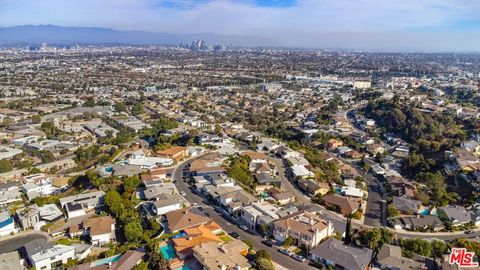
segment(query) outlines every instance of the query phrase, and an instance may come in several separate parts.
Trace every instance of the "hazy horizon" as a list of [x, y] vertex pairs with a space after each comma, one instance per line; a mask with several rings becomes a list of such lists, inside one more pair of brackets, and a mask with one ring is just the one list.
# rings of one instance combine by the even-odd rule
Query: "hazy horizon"
[[375, 51], [411, 51], [480, 52], [480, 1], [468, 0], [406, 0], [394, 3], [378, 0], [236, 0], [116, 0], [92, 0], [76, 1], [46, 0], [42, 1], [28, 0], [0, 0], [2, 7], [0, 11], [0, 26], [7, 27], [19, 25], [30, 25], [49, 24], [70, 27], [99, 27], [125, 31], [131, 30], [178, 34], [211, 33], [222, 35], [255, 36], [264, 39], [259, 46], [362, 50]]

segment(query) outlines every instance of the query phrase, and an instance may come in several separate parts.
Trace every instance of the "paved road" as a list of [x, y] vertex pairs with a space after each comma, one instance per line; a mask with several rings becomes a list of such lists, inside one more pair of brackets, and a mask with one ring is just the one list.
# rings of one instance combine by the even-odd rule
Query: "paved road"
[[18, 249], [27, 243], [34, 240], [39, 239], [43, 239], [47, 240], [47, 238], [45, 235], [38, 233], [30, 233], [30, 234], [19, 236], [13, 237], [6, 240], [0, 241], [0, 254], [9, 252], [14, 251]]
[[192, 192], [188, 185], [182, 179], [184, 168], [195, 159], [192, 159], [178, 166], [173, 173], [173, 178], [176, 182], [177, 189], [186, 193], [186, 198], [191, 204], [196, 203], [204, 209], [206, 213], [228, 233], [235, 231], [240, 235], [240, 239], [245, 240], [252, 240], [255, 250], [266, 250], [271, 254], [273, 262], [287, 269], [317, 269], [310, 266], [306, 263], [301, 263], [287, 256], [282, 254], [277, 251], [278, 248], [273, 247], [269, 247], [260, 242], [264, 239], [258, 234], [254, 234], [243, 231], [232, 222], [229, 217], [226, 217], [215, 211], [213, 207], [205, 203], [202, 197]]
[[386, 221], [386, 215], [385, 192], [383, 186], [372, 176], [366, 173], [365, 178], [368, 188], [369, 194], [368, 194], [366, 211], [365, 216], [364, 224], [375, 227], [387, 226]]
[[279, 177], [281, 181], [281, 187], [287, 191], [292, 192], [296, 198], [296, 205], [307, 205], [311, 204], [311, 199], [303, 194], [303, 193], [294, 186], [289, 180], [285, 166], [282, 159], [276, 158], [271, 157], [270, 160], [274, 163], [276, 168], [279, 173]]

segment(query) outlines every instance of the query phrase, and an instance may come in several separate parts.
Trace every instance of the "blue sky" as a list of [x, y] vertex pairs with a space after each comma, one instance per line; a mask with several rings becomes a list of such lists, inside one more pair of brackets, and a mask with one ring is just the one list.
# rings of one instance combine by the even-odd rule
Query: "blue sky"
[[140, 30], [175, 33], [193, 33], [208, 32], [229, 35], [256, 35], [271, 41], [269, 45], [321, 48], [339, 48], [385, 50], [421, 50], [480, 51], [480, 0], [0, 0], [0, 26], [8, 26], [28, 24], [53, 24], [65, 26], [89, 26], [106, 27], [121, 30]]

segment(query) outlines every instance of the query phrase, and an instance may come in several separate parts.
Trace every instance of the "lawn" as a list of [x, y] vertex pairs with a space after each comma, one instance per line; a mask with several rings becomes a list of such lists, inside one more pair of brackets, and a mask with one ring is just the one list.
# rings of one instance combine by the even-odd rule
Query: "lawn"
[[220, 238], [220, 239], [226, 243], [233, 241], [232, 238], [228, 237], [230, 236], [224, 235], [222, 235], [218, 237]]
[[66, 245], [70, 245], [74, 244], [81, 243], [80, 239], [78, 238], [71, 238], [73, 239], [66, 238], [63, 238], [56, 240], [56, 244]]

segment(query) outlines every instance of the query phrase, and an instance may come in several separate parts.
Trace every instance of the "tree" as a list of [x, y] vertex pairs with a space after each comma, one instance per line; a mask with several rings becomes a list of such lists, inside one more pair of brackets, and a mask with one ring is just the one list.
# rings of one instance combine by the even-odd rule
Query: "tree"
[[131, 242], [136, 242], [140, 241], [143, 235], [143, 229], [139, 221], [134, 221], [125, 225], [124, 232], [126, 239]]
[[260, 270], [273, 270], [275, 269], [271, 260], [271, 255], [265, 250], [260, 250], [256, 253], [256, 257], [255, 261], [257, 265], [257, 269]]
[[288, 247], [290, 247], [293, 243], [294, 239], [293, 238], [289, 236], [289, 237], [286, 238], [283, 243], [283, 246]]
[[38, 115], [34, 115], [31, 117], [32, 123], [36, 124], [41, 123], [41, 116], [37, 114]]
[[141, 182], [138, 176], [139, 175], [133, 175], [135, 176], [128, 177], [124, 179], [123, 184], [124, 187], [126, 192], [130, 192], [134, 190], [140, 183]]
[[117, 191], [110, 191], [105, 194], [105, 204], [113, 215], [117, 217], [118, 217], [123, 213], [124, 209], [123, 201], [120, 195]]
[[144, 107], [141, 103], [137, 103], [132, 106], [131, 111], [132, 115], [136, 116], [144, 113]]
[[253, 250], [254, 248], [253, 243], [254, 242], [248, 239], [246, 239], [242, 241], [246, 244], [247, 244], [247, 245], [249, 248], [249, 250]]
[[369, 231], [363, 231], [360, 236], [360, 242], [364, 245], [368, 246], [370, 249], [378, 251], [384, 244], [390, 244], [393, 240], [393, 235], [388, 229], [382, 228], [375, 228]]
[[255, 262], [256, 262], [257, 266], [257, 268], [255, 269], [262, 270], [274, 270], [275, 268], [271, 260], [269, 260], [265, 258], [257, 258]]
[[133, 270], [148, 270], [148, 263], [146, 262], [142, 262], [144, 261], [141, 262], [132, 269]]
[[397, 217], [399, 214], [399, 212], [395, 206], [391, 204], [390, 203], [387, 207], [386, 212], [387, 210], [387, 216], [388, 218]]
[[119, 102], [115, 104], [115, 109], [120, 112], [125, 112], [127, 110], [127, 106], [126, 106], [125, 102], [121, 101], [123, 102]]
[[348, 217], [347, 220], [346, 225], [345, 238], [344, 243], [348, 245], [352, 243], [352, 234], [351, 217]]
[[437, 240], [433, 240], [431, 243], [432, 251], [432, 255], [434, 258], [438, 258], [442, 257], [443, 254], [445, 254], [448, 248], [446, 244], [442, 241]]
[[4, 173], [7, 172], [12, 171], [13, 167], [10, 161], [5, 159], [1, 159], [3, 160], [0, 160], [0, 173]]

